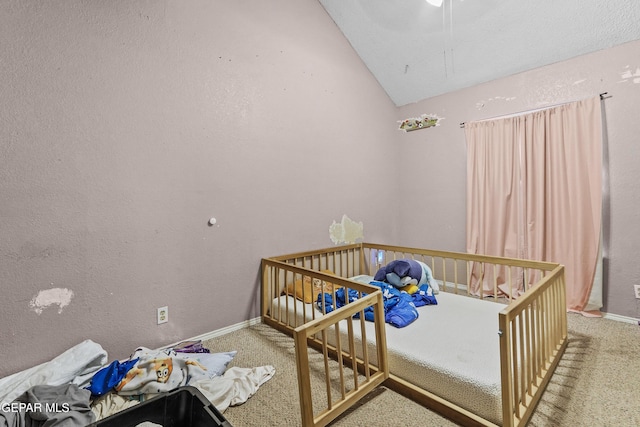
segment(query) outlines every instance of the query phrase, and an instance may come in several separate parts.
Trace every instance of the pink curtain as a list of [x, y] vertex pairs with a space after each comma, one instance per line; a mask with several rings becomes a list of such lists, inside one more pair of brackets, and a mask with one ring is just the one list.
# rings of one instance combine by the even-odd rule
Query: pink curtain
[[[596, 268], [600, 239], [602, 195], [602, 127], [600, 101], [597, 97], [515, 116], [465, 124], [468, 154], [467, 201], [467, 251], [474, 253], [560, 262], [565, 265], [568, 309], [582, 311], [588, 302]], [[475, 282], [471, 286], [475, 293], [492, 293], [492, 285], [479, 279], [479, 273], [474, 271]]]
[[[521, 127], [516, 117], [465, 124], [468, 169], [467, 178], [467, 251], [471, 253], [503, 256], [514, 258], [522, 258], [523, 237], [521, 232], [522, 222], [520, 211], [521, 200], [520, 175], [520, 151], [518, 142], [521, 138]], [[474, 294], [490, 295], [494, 293], [493, 271], [484, 273], [481, 265], [473, 265], [471, 289]], [[506, 272], [502, 270], [497, 272], [498, 285], [504, 284]], [[517, 286], [522, 290], [522, 283]]]

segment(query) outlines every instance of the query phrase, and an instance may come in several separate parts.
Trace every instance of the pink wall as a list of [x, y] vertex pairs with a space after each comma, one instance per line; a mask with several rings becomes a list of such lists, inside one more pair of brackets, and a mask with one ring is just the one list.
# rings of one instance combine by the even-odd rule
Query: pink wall
[[[363, 223], [366, 240], [464, 250], [465, 144], [459, 122], [513, 112], [608, 91], [612, 96], [606, 103], [611, 175], [611, 207], [607, 310], [624, 316], [638, 315], [631, 285], [640, 282], [637, 264], [640, 201], [634, 189], [639, 181], [636, 141], [640, 126], [636, 119], [640, 85], [622, 77], [628, 66], [635, 73], [640, 43], [634, 43], [401, 108], [394, 106], [316, 0], [148, 2], [50, 1], [24, 0], [0, 5], [0, 72], [2, 99], [0, 110], [0, 377], [47, 360], [88, 337], [104, 346], [112, 358], [124, 358], [139, 345], [156, 347], [257, 317], [259, 260], [263, 256], [332, 245], [328, 227], [344, 215]], [[398, 119], [433, 112], [445, 118], [439, 128], [405, 134], [396, 130]], [[169, 305], [170, 323], [155, 325], [156, 307]], [[218, 220], [215, 226], [206, 225], [211, 216]]]
[[[330, 245], [329, 226], [344, 215], [364, 223], [366, 238], [383, 242], [396, 228], [394, 211], [375, 207], [394, 175], [372, 172], [392, 158], [395, 108], [317, 0], [240, 1], [192, 0], [185, 2], [28, 1], [2, 2], [0, 14], [0, 77], [2, 92], [0, 107], [0, 293], [0, 377], [49, 359], [88, 337], [104, 346], [111, 358], [124, 358], [141, 345], [154, 348], [259, 316], [257, 289], [260, 257]], [[169, 305], [170, 323], [156, 326], [156, 307]], [[206, 225], [211, 216], [218, 220], [215, 226]]]
[[[605, 156], [608, 160], [608, 197], [605, 208], [604, 232], [608, 241], [605, 253], [604, 311], [619, 316], [640, 317], [640, 303], [634, 298], [633, 285], [640, 284], [640, 264], [636, 259], [640, 251], [640, 193], [637, 188], [640, 182], [639, 149], [640, 122], [637, 117], [640, 106], [640, 40], [531, 71], [479, 85], [400, 108], [397, 114], [398, 119], [432, 113], [445, 118], [439, 127], [401, 135], [398, 145], [402, 154], [401, 159], [405, 183], [420, 183], [403, 186], [404, 198], [416, 201], [411, 209], [401, 210], [401, 231], [399, 238], [405, 245], [425, 246], [461, 250], [465, 249], [466, 148], [464, 132], [459, 123], [514, 113], [593, 96], [606, 91], [611, 96], [603, 102], [606, 118]], [[416, 200], [415, 195], [420, 193], [425, 196]]]

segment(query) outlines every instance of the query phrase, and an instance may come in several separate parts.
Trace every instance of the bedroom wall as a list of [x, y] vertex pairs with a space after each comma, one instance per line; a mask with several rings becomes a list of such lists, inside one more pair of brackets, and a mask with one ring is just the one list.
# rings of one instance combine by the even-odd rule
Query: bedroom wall
[[[385, 241], [398, 230], [393, 189], [396, 175], [384, 168], [395, 153], [395, 108], [317, 0], [226, 1], [218, 0], [154, 1], [0, 0], [0, 271], [0, 377], [48, 360], [86, 338], [102, 344], [112, 358], [126, 358], [138, 346], [157, 347], [259, 316], [257, 289], [260, 257], [333, 245], [328, 228], [344, 215], [363, 224], [367, 240]], [[169, 306], [169, 323], [156, 326], [156, 307]]]
[[634, 299], [633, 284], [640, 284], [640, 268], [636, 258], [640, 248], [640, 195], [636, 188], [640, 180], [638, 137], [640, 133], [640, 123], [637, 119], [640, 99], [640, 40], [480, 85], [403, 107], [398, 110], [398, 120], [426, 113], [432, 113], [444, 118], [440, 127], [402, 134], [399, 143], [403, 172], [402, 199], [413, 202], [412, 209], [401, 210], [399, 244], [434, 247], [465, 251], [466, 144], [461, 122], [490, 118], [598, 95], [603, 92], [610, 94], [603, 102], [605, 117], [605, 156], [608, 160], [607, 195], [604, 208], [603, 231], [605, 235], [604, 311], [611, 314], [636, 318], [640, 317], [640, 300]]

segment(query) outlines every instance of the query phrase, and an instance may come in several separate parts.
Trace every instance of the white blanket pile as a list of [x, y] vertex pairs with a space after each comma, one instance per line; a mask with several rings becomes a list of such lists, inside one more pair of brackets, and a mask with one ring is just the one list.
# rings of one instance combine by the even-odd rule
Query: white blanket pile
[[107, 352], [98, 344], [90, 340], [86, 340], [69, 349], [52, 360], [31, 368], [0, 379], [0, 403], [9, 403], [36, 385], [60, 385], [71, 383], [83, 387], [89, 384], [91, 376], [107, 363]]
[[[88, 387], [93, 376], [108, 364], [107, 352], [98, 344], [90, 340], [86, 340], [49, 361], [37, 366], [0, 379], [0, 404], [4, 405], [9, 404], [29, 390], [42, 385], [57, 386], [67, 384], [72, 384], [80, 388]], [[189, 385], [198, 388], [206, 398], [210, 400], [221, 413], [229, 407], [243, 403], [257, 391], [259, 387], [271, 378], [275, 372], [275, 368], [270, 365], [260, 367], [246, 368], [233, 367], [213, 375], [204, 374], [206, 366], [190, 362], [188, 358], [180, 358], [175, 361], [185, 362], [183, 375], [175, 386]], [[144, 387], [147, 371], [144, 364], [136, 367], [124, 391], [125, 396], [114, 391], [91, 401], [91, 409], [97, 421], [101, 419], [134, 405], [155, 394]], [[200, 361], [206, 359], [206, 354], [202, 353]], [[132, 398], [133, 395], [142, 395], [141, 399]], [[155, 377], [157, 371], [154, 366], [153, 374]]]

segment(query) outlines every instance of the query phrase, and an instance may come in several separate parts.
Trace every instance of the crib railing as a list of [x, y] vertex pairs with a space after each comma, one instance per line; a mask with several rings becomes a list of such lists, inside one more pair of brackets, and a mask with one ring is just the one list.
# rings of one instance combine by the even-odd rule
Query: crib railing
[[538, 402], [567, 345], [567, 330], [564, 267], [556, 263], [507, 258], [371, 244], [364, 244], [361, 259], [366, 263], [362, 268], [372, 274], [382, 265], [393, 260], [407, 258], [421, 261], [431, 267], [434, 276], [442, 285], [440, 290], [485, 299], [490, 299], [508, 303], [499, 315], [497, 332], [501, 335], [500, 343], [503, 427], [512, 427], [525, 425]]
[[364, 261], [362, 259], [363, 253], [361, 244], [354, 244], [337, 247], [324, 249], [313, 251], [309, 251], [269, 258], [269, 259], [278, 261], [316, 271], [329, 270], [334, 274], [340, 277], [346, 278], [366, 273], [361, 270]]
[[[495, 424], [389, 374], [387, 361], [382, 296], [377, 288], [345, 278], [366, 274], [373, 276], [379, 267], [397, 259], [415, 259], [429, 266], [442, 291], [505, 303], [505, 309], [498, 315], [496, 332], [501, 335], [500, 346], [503, 420], [502, 427], [513, 427], [525, 425], [539, 400], [567, 344], [564, 269], [560, 264], [452, 252], [363, 243], [263, 259], [262, 315], [264, 322], [293, 336], [295, 341], [302, 420], [304, 426], [325, 425], [389, 376], [387, 385], [423, 404], [464, 425], [494, 426]], [[362, 298], [343, 308], [324, 315], [316, 310], [280, 297], [289, 284], [306, 281], [313, 283], [319, 282], [322, 288], [327, 283], [357, 290]], [[364, 335], [360, 343], [352, 337], [358, 322], [364, 334], [362, 311], [367, 306], [373, 307], [376, 317], [376, 341], [373, 353], [366, 348]], [[325, 405], [312, 401], [310, 385], [316, 374], [324, 379], [326, 391]], [[320, 366], [311, 362], [308, 345], [317, 349], [322, 354]], [[340, 329], [349, 331], [345, 346], [340, 341]], [[345, 380], [347, 372], [353, 372], [353, 378]], [[354, 313], [360, 313], [359, 320], [353, 320]], [[327, 337], [330, 331], [334, 341], [330, 343]], [[330, 365], [329, 356], [338, 364]]]
[[531, 289], [499, 313], [499, 332], [501, 336], [500, 344], [502, 359], [501, 367], [503, 411], [503, 426], [520, 426], [526, 423], [538, 402], [567, 345], [566, 299], [565, 294], [564, 267], [560, 264]]
[[360, 269], [370, 275], [374, 275], [381, 266], [398, 259], [412, 259], [423, 262], [431, 269], [435, 278], [442, 284], [441, 291], [487, 299], [498, 300], [507, 303], [519, 296], [536, 283], [558, 264], [533, 261], [519, 259], [433, 250], [363, 243], [361, 258], [363, 264]]
[[[341, 256], [354, 256], [353, 250], [342, 253], [335, 253], [328, 256], [298, 257], [290, 260], [262, 259], [263, 284], [262, 305], [262, 320], [266, 323], [294, 337], [300, 407], [303, 426], [325, 426], [389, 377], [382, 292], [378, 288], [344, 279], [335, 275], [307, 269], [312, 267], [348, 274], [358, 271], [340, 261]], [[298, 283], [303, 285], [305, 281], [312, 284], [317, 283], [323, 288], [330, 282], [329, 292], [336, 302], [336, 292], [340, 287], [357, 292], [358, 298], [350, 303], [347, 298], [345, 307], [329, 312], [322, 298], [321, 311], [280, 296], [291, 292], [287, 285]], [[374, 336], [367, 339], [364, 310], [368, 308], [373, 311]], [[307, 288], [302, 286], [298, 297], [303, 300], [307, 299]], [[324, 387], [324, 394], [311, 392]], [[309, 352], [309, 347], [320, 353]], [[360, 332], [357, 338], [356, 329]]]

